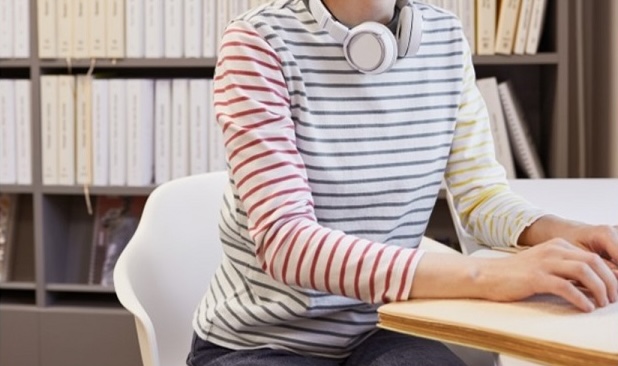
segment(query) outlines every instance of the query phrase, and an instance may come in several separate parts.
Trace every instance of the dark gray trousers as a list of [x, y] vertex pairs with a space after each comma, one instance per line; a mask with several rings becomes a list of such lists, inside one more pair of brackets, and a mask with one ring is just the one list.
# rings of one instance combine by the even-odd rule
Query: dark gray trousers
[[195, 335], [191, 351], [187, 360], [187, 365], [192, 366], [331, 366], [466, 366], [463, 362], [443, 344], [439, 342], [396, 333], [384, 330], [378, 330], [357, 347], [347, 359], [337, 359], [305, 356], [284, 350], [266, 349], [246, 350], [231, 350], [205, 341]]

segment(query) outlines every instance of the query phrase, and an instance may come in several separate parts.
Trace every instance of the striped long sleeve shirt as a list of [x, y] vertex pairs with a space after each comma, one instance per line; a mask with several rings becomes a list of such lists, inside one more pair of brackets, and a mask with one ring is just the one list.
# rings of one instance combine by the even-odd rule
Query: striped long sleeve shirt
[[222, 40], [215, 76], [215, 112], [224, 137], [230, 184], [225, 195], [220, 224], [220, 236], [225, 256], [195, 314], [194, 329], [201, 338], [231, 349], [266, 347], [292, 350], [299, 353], [331, 357], [344, 357], [376, 328], [376, 306], [385, 302], [407, 299], [422, 252], [416, 249], [423, 235], [444, 177], [454, 198], [462, 221], [469, 232], [482, 242], [500, 246], [513, 244], [523, 229], [543, 213], [510, 192], [503, 168], [496, 162], [486, 107], [477, 89], [471, 55], [458, 20], [449, 13], [418, 3], [416, 9], [424, 18], [422, 44], [416, 56], [398, 60], [392, 70], [379, 75], [364, 75], [353, 70], [346, 61], [340, 44], [319, 27], [302, 0], [278, 0], [243, 15], [230, 24]]

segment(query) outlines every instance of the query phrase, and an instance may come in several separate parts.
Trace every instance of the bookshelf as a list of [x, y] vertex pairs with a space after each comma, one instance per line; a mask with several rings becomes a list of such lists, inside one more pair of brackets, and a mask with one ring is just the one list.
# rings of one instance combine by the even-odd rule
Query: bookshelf
[[[85, 364], [94, 365], [136, 365], [141, 363], [133, 318], [119, 303], [112, 288], [87, 285], [87, 268], [93, 228], [92, 217], [88, 215], [81, 186], [48, 186], [42, 184], [40, 75], [69, 73], [66, 60], [44, 60], [37, 57], [37, 33], [36, 0], [30, 0], [30, 59], [0, 59], [0, 78], [25, 78], [31, 80], [32, 120], [32, 185], [0, 185], [0, 193], [19, 194], [19, 211], [15, 238], [16, 242], [14, 265], [10, 281], [0, 283], [0, 364], [57, 365]], [[500, 80], [511, 80], [528, 113], [529, 123], [544, 166], [551, 177], [566, 177], [567, 170], [569, 85], [568, 64], [568, 35], [569, 1], [549, 0], [539, 54], [519, 56], [473, 56], [478, 77], [496, 76]], [[121, 76], [156, 77], [189, 77], [212, 78], [217, 58], [171, 59], [140, 59], [96, 60], [96, 70]], [[456, 238], [445, 200], [440, 199], [432, 217], [427, 234], [439, 239]], [[155, 186], [141, 187], [90, 187], [92, 198], [99, 195], [147, 196]], [[90, 60], [72, 60], [70, 69], [83, 74], [90, 66]]]

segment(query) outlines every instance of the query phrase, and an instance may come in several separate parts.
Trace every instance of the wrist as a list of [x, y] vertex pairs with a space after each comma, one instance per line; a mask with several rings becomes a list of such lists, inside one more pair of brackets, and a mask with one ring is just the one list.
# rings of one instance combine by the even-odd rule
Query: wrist
[[495, 280], [493, 259], [470, 257], [458, 255], [435, 253], [426, 253], [420, 261], [416, 270], [409, 296], [411, 298], [488, 298]]
[[490, 300], [495, 300], [500, 297], [496, 295], [500, 292], [500, 287], [504, 285], [505, 278], [503, 280], [502, 275], [505, 271], [506, 265], [503, 258], [475, 258], [478, 260], [476, 265], [477, 271], [473, 279], [472, 287], [476, 290], [475, 298]]
[[523, 246], [531, 246], [542, 243], [555, 238], [562, 238], [570, 242], [577, 242], [577, 233], [583, 228], [587, 226], [587, 224], [575, 221], [568, 220], [552, 215], [547, 215], [541, 217], [523, 230], [518, 239], [517, 244]]

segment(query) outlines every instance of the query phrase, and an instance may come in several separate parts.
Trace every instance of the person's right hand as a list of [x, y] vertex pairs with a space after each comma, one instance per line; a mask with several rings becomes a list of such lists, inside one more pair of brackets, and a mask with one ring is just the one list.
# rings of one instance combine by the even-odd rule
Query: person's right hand
[[[584, 311], [591, 311], [598, 307], [605, 306], [618, 300], [618, 280], [615, 274], [605, 261], [597, 254], [585, 250], [562, 239], [553, 239], [522, 251], [512, 256], [496, 259], [487, 259], [481, 265], [479, 281], [485, 292], [484, 298], [497, 301], [511, 301], [520, 300], [533, 295], [547, 293], [558, 295]], [[587, 296], [591, 296], [594, 302]]]

